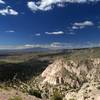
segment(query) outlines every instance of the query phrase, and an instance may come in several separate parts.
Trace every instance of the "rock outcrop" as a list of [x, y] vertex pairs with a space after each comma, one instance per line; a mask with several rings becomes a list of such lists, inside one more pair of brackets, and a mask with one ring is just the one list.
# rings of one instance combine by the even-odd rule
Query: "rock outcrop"
[[78, 87], [84, 83], [84, 82], [91, 81], [99, 81], [100, 79], [100, 59], [98, 58], [94, 58], [96, 59], [87, 59], [82, 61], [76, 62], [75, 62], [71, 60], [62, 59], [58, 59], [55, 61], [54, 62], [54, 63], [48, 66], [42, 74], [41, 76], [44, 78], [43, 84], [44, 83], [46, 82], [53, 85], [62, 84], [69, 84], [73, 87], [74, 86]]
[[94, 82], [92, 83], [87, 83], [83, 84], [83, 85], [79, 91], [77, 92], [72, 91], [74, 92], [68, 92], [65, 97], [65, 100], [100, 100], [100, 83], [98, 82]]
[[73, 83], [71, 84], [75, 83], [77, 86], [78, 84], [77, 78], [78, 79], [76, 75], [77, 67], [77, 63], [76, 65], [73, 61], [69, 61], [67, 62], [63, 59], [57, 59], [53, 64], [49, 65], [46, 69], [42, 74], [42, 76], [44, 79], [43, 83], [47, 82], [54, 85], [61, 84], [65, 84], [66, 83], [68, 84]]
[[74, 99], [77, 100], [100, 100], [100, 60], [99, 58], [95, 58], [93, 59], [86, 59], [79, 61], [76, 62], [72, 60], [60, 59], [55, 60], [52, 64], [48, 66], [42, 74], [43, 75], [41, 75], [44, 79], [42, 83], [43, 84], [48, 83], [52, 85], [58, 85], [56, 86], [65, 85], [65, 86], [68, 85], [70, 87], [69, 90], [72, 89], [76, 89], [77, 91], [70, 92], [66, 91], [65, 90], [66, 97], [65, 95], [65, 100], [71, 100], [69, 99], [74, 100]]

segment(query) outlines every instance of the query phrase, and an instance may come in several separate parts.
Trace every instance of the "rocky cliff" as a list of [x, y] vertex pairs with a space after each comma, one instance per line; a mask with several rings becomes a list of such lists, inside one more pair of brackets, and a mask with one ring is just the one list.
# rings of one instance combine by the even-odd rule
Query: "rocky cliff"
[[41, 75], [44, 79], [42, 83], [43, 84], [47, 83], [53, 85], [67, 85], [71, 88], [75, 89], [78, 88], [78, 89], [77, 93], [76, 91], [70, 92], [67, 91], [66, 93], [65, 100], [70, 100], [70, 98], [75, 98], [75, 100], [100, 100], [100, 60], [99, 58], [83, 59], [85, 60], [76, 61], [76, 62], [72, 60], [67, 60], [63, 58], [62, 59], [58, 59], [53, 62], [55, 63], [53, 63], [47, 67], [43, 73]]

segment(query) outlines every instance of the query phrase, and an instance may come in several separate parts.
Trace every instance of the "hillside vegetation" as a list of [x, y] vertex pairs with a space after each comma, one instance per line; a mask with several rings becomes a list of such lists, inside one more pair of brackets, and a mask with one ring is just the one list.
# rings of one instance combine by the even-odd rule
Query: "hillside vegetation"
[[22, 54], [24, 53], [13, 53], [2, 55], [1, 54], [0, 61], [0, 88], [9, 91], [9, 88], [15, 91], [17, 91], [34, 97], [34, 96], [40, 99], [45, 100], [100, 100], [100, 48], [85, 48], [83, 49], [61, 50], [52, 52], [41, 52], [33, 53], [33, 52]]

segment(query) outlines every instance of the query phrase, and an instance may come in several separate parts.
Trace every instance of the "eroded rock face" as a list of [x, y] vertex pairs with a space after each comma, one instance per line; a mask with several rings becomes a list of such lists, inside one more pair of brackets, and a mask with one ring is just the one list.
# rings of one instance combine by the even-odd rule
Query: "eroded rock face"
[[63, 91], [64, 96], [65, 96], [63, 100], [100, 100], [100, 58], [96, 58], [88, 59], [81, 60], [76, 62], [72, 60], [67, 60], [63, 58], [64, 59], [58, 59], [53, 62], [55, 63], [53, 63], [47, 67], [43, 73], [41, 75], [44, 79], [42, 83], [44, 83], [42, 84], [48, 83], [52, 85], [54, 85], [54, 87], [59, 86], [57, 87], [62, 86], [69, 87], [67, 88], [68, 89]]
[[87, 83], [83, 84], [83, 85], [79, 91], [77, 92], [70, 92], [66, 94], [65, 99], [66, 100], [73, 100], [71, 99], [76, 100], [100, 100], [100, 83], [98, 82], [95, 82], [91, 83]]
[[75, 75], [77, 65], [72, 61], [67, 62], [63, 59], [59, 59], [57, 60], [53, 63], [54, 64], [49, 65], [46, 69], [42, 74], [42, 78], [43, 76], [45, 78], [43, 82], [43, 83], [47, 82], [54, 85], [58, 84], [62, 84], [66, 83], [70, 84], [71, 82], [77, 84], [79, 84], [74, 82], [78, 82], [75, 80], [77, 80], [76, 73]]
[[88, 59], [81, 61], [75, 62], [72, 60], [66, 60], [62, 58], [63, 59], [58, 59], [55, 61], [54, 62], [54, 63], [48, 66], [42, 74], [41, 76], [44, 78], [43, 84], [47, 82], [48, 83], [53, 85], [62, 84], [68, 84], [72, 87], [80, 87], [84, 82], [91, 81], [99, 81], [100, 79], [100, 59], [98, 58], [92, 59]]

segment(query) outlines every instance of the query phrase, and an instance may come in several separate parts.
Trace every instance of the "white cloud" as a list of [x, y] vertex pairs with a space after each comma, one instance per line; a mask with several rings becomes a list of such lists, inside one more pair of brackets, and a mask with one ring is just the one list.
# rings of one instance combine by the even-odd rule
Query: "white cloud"
[[77, 22], [73, 24], [76, 26], [93, 26], [94, 25], [92, 21], [85, 21], [83, 22]]
[[31, 48], [35, 47], [35, 45], [29, 44], [25, 44], [24, 47], [27, 48]]
[[97, 26], [98, 29], [100, 29], [100, 26]]
[[12, 30], [7, 30], [6, 32], [10, 33], [14, 33], [16, 31]]
[[80, 29], [76, 26], [72, 26], [72, 29], [77, 30], [75, 29]]
[[24, 49], [35, 48], [46, 48], [51, 50], [62, 49], [68, 48], [72, 48], [72, 44], [70, 43], [63, 43], [57, 42], [53, 42], [49, 44], [27, 44], [23, 45], [11, 46], [12, 45], [6, 46], [0, 46], [0, 50], [3, 49], [1, 50], [5, 49], [18, 50]]
[[2, 0], [0, 0], [0, 4], [4, 4], [6, 3]]
[[28, 2], [27, 5], [32, 11], [42, 10], [43, 11], [51, 10], [53, 7], [55, 5], [59, 7], [65, 7], [63, 6], [67, 3], [81, 3], [94, 2], [100, 1], [100, 0], [41, 0], [37, 2], [31, 1]]
[[51, 48], [55, 47], [56, 48], [61, 47], [62, 44], [59, 42], [54, 42], [50, 44], [50, 47], [53, 47]]
[[36, 34], [34, 35], [36, 36], [40, 36], [42, 34], [38, 33]]
[[57, 32], [45, 32], [45, 34], [52, 35], [60, 35], [65, 33], [63, 31], [59, 31]]
[[73, 32], [70, 32], [66, 34], [72, 35], [75, 35], [77, 33]]
[[14, 10], [9, 6], [8, 5], [5, 9], [1, 9], [0, 12], [0, 14], [5, 16], [8, 15], [18, 15], [18, 12]]
[[51, 43], [49, 47], [53, 49], [63, 49], [72, 48], [72, 43], [64, 43], [58, 42], [54, 42], [52, 43]]
[[34, 3], [36, 2], [29, 1], [31, 2], [27, 2], [29, 3], [27, 4], [29, 8], [33, 11], [37, 11], [38, 10], [38, 6]]
[[100, 42], [96, 43], [92, 42], [80, 43], [69, 43], [65, 42], [67, 43], [59, 42], [55, 41], [57, 42], [53, 42], [49, 44], [27, 44], [22, 46], [18, 46], [14, 48], [17, 49], [21, 49], [34, 48], [47, 48], [51, 50], [62, 49], [69, 49], [78, 48], [82, 48], [95, 47], [100, 47]]
[[91, 21], [85, 21], [83, 22], [75, 22], [72, 27], [72, 29], [76, 30], [77, 29], [82, 29], [86, 27], [93, 26], [95, 24]]
[[78, 48], [82, 48], [95, 47], [100, 47], [100, 42], [89, 42], [91, 41], [84, 43], [67, 43], [59, 42], [55, 41], [57, 42], [53, 42], [49, 44], [32, 44], [18, 45], [12, 45], [14, 46], [10, 45], [2, 46], [0, 44], [0, 50], [6, 49], [9, 50], [18, 50], [25, 49], [34, 48], [32, 49], [37, 48], [46, 48], [51, 50], [64, 49], [69, 49]]

